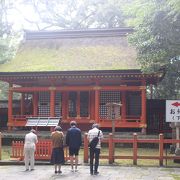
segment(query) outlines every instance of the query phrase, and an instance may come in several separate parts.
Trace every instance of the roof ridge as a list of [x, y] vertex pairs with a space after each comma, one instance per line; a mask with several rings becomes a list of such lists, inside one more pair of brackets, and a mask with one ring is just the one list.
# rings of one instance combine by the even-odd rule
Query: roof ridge
[[122, 28], [112, 28], [106, 29], [108, 28], [96, 29], [72, 29], [49, 31], [32, 31], [24, 30], [25, 34], [25, 38], [26, 40], [39, 39], [46, 39], [63, 38], [76, 38], [93, 37], [104, 37], [121, 36], [126, 36], [134, 31], [132, 27], [126, 27]]

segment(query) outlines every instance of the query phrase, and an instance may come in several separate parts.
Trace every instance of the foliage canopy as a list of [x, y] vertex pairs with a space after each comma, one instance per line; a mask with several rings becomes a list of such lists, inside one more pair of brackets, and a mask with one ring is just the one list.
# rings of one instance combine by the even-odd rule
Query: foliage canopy
[[129, 21], [130, 25], [134, 26], [135, 32], [131, 35], [129, 39], [131, 43], [135, 46], [138, 52], [138, 56], [137, 57], [143, 71], [148, 72], [154, 72], [160, 69], [165, 69], [166, 73], [165, 77], [161, 83], [156, 87], [154, 88], [155, 92], [155, 98], [164, 98], [173, 99], [180, 98], [180, 37], [180, 10], [179, 12], [180, 5], [180, 1], [176, 1], [170, 0], [171, 1], [161, 0], [148, 0], [150, 1], [142, 0], [134, 0], [129, 6], [128, 12], [131, 17]]

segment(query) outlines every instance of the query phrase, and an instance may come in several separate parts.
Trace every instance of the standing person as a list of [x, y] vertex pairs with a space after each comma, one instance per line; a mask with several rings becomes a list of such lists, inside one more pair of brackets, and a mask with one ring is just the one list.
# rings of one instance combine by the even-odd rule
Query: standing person
[[[35, 160], [34, 155], [36, 148], [36, 143], [38, 142], [36, 132], [33, 128], [28, 134], [27, 133], [25, 137], [24, 150], [24, 158], [26, 171], [30, 170], [32, 171], [34, 170], [34, 166]], [[30, 168], [29, 166], [30, 164]]]
[[51, 158], [51, 163], [54, 164], [55, 172], [55, 174], [60, 173], [60, 174], [62, 173], [61, 169], [61, 165], [64, 164], [64, 156], [63, 143], [64, 135], [62, 131], [62, 128], [60, 126], [56, 126], [54, 130], [54, 133], [53, 131], [51, 135], [52, 143], [52, 148], [53, 146]]
[[[88, 138], [89, 142], [91, 142], [93, 138], [98, 136], [99, 138], [99, 140], [95, 148], [90, 148], [90, 173], [91, 175], [95, 174], [93, 175], [97, 175], [99, 174], [98, 170], [99, 162], [99, 158], [101, 146], [101, 139], [103, 138], [103, 134], [101, 130], [99, 130], [99, 125], [97, 124], [93, 124], [92, 127], [91, 131], [90, 129], [88, 133]], [[95, 163], [93, 163], [94, 159], [95, 157]], [[94, 165], [94, 169], [93, 167]]]
[[71, 171], [74, 172], [74, 166], [73, 168], [74, 160], [74, 155], [75, 157], [75, 172], [77, 171], [78, 159], [78, 158], [80, 147], [82, 144], [82, 140], [81, 131], [78, 127], [77, 129], [77, 125], [76, 121], [71, 121], [70, 124], [71, 128], [68, 129], [66, 136], [66, 145], [69, 146], [69, 152], [71, 167]]

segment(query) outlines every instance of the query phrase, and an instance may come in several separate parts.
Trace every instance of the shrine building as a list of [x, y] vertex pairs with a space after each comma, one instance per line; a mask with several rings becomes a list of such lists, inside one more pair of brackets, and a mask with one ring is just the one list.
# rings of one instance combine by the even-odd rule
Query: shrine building
[[[9, 129], [16, 127], [22, 127], [26, 126], [28, 119], [33, 117], [41, 120], [41, 118], [48, 119], [49, 124], [52, 118], [60, 119], [60, 124], [65, 127], [69, 126], [70, 120], [76, 120], [79, 127], [89, 127], [94, 122], [99, 123], [102, 128], [110, 128], [112, 125], [112, 120], [109, 115], [107, 103], [114, 103], [121, 104], [116, 112], [115, 123], [115, 128], [131, 128], [146, 129], [147, 125], [146, 114], [146, 90], [147, 86], [158, 83], [163, 77], [163, 72], [148, 74], [142, 73], [139, 65], [136, 60], [136, 49], [130, 45], [127, 40], [127, 35], [134, 32], [132, 28], [116, 28], [114, 29], [66, 30], [58, 31], [27, 31], [15, 57], [7, 63], [0, 66], [0, 80], [9, 83], [8, 100], [8, 121], [7, 125]], [[19, 103], [19, 109], [15, 111], [13, 107], [14, 95], [18, 93], [20, 98]]]

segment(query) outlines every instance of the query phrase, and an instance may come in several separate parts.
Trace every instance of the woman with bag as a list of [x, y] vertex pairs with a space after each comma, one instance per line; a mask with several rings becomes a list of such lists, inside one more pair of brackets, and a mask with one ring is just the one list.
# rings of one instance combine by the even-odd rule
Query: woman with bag
[[65, 160], [64, 162], [64, 152], [63, 147], [64, 135], [62, 131], [62, 128], [60, 126], [56, 126], [54, 130], [54, 133], [53, 131], [51, 135], [52, 143], [52, 148], [53, 146], [51, 158], [51, 163], [54, 164], [55, 170], [55, 174], [59, 173], [60, 174], [62, 173], [61, 169], [61, 165], [64, 164]]

